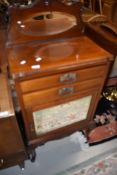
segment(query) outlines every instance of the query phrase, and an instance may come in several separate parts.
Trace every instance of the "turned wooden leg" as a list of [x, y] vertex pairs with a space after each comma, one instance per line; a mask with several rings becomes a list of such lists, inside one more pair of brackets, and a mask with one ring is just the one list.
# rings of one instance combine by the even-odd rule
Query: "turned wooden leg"
[[31, 150], [31, 152], [29, 154], [29, 159], [32, 161], [30, 162], [35, 162], [36, 157], [36, 153], [35, 150]]
[[25, 163], [23, 162], [22, 161], [19, 165], [19, 167], [20, 167], [23, 172], [25, 168]]

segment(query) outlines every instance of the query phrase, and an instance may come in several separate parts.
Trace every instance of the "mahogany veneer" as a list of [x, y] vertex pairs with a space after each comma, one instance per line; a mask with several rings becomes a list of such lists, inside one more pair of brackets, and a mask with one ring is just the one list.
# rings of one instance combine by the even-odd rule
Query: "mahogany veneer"
[[[48, 44], [41, 44], [35, 43], [24, 45], [18, 47], [16, 46], [9, 48], [8, 52], [8, 56], [10, 71], [13, 78], [15, 82], [15, 87], [18, 94], [18, 97], [23, 115], [23, 119], [25, 123], [26, 131], [28, 138], [28, 144], [34, 147], [38, 145], [42, 144], [49, 140], [65, 136], [77, 130], [81, 129], [86, 128], [88, 124], [93, 118], [94, 113], [105, 81], [111, 64], [113, 60], [113, 56], [98, 46], [92, 41], [84, 36], [76, 38], [68, 39], [64, 41], [52, 42]], [[76, 122], [63, 126], [59, 128], [55, 128], [47, 132], [42, 133], [38, 134], [36, 131], [36, 127], [34, 119], [34, 115], [35, 111], [40, 111], [44, 109], [49, 109], [53, 107], [75, 101], [83, 98], [91, 95], [91, 99], [88, 111], [87, 117]], [[61, 48], [62, 44], [64, 47], [63, 51]]]
[[9, 67], [11, 77], [14, 81], [14, 92], [16, 89], [21, 110], [23, 114], [23, 119], [26, 131], [27, 138], [27, 142], [30, 148], [43, 144], [49, 140], [56, 139], [67, 135], [75, 131], [86, 128], [93, 117], [103, 87], [109, 71], [110, 66], [113, 61], [113, 56], [98, 46], [92, 41], [83, 35], [82, 29], [83, 29], [81, 18], [81, 4], [75, 2], [70, 4], [66, 4], [56, 0], [56, 1], [37, 1], [32, 5], [26, 8], [17, 8], [11, 9], [11, 22], [9, 26], [9, 30], [7, 46]]
[[23, 167], [24, 160], [28, 159], [27, 158], [25, 147], [22, 139], [18, 124], [17, 123], [15, 113], [13, 107], [13, 103], [12, 101], [10, 89], [7, 77], [5, 74], [0, 74], [0, 80], [1, 84], [0, 89], [0, 169], [7, 168], [7, 167], [19, 164], [20, 165]]
[[21, 7], [14, 7], [10, 8], [9, 12], [10, 18], [10, 22], [8, 30], [8, 45], [27, 43], [34, 41], [43, 42], [57, 39], [57, 40], [69, 38], [79, 36], [82, 34], [83, 25], [81, 19], [81, 4], [80, 2], [74, 3], [71, 5], [67, 5], [63, 3], [58, 0], [52, 1], [42, 1], [44, 0], [38, 1], [38, 0], [33, 3], [33, 4], [23, 8]]

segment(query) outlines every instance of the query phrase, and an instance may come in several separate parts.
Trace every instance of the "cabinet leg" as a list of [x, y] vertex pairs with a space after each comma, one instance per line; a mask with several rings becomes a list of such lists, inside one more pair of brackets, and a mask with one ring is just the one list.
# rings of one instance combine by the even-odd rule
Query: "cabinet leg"
[[32, 161], [30, 162], [35, 162], [36, 157], [36, 153], [35, 150], [32, 150], [29, 154], [29, 159]]
[[23, 172], [25, 168], [25, 163], [23, 162], [19, 164], [19, 168], [20, 167]]

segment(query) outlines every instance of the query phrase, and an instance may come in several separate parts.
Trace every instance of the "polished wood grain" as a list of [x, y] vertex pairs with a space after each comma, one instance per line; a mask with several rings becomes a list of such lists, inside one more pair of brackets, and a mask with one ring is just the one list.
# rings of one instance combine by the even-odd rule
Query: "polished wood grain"
[[7, 76], [4, 74], [0, 74], [0, 80], [1, 84], [0, 89], [0, 169], [2, 169], [11, 166], [23, 163], [27, 158], [27, 157], [24, 144], [22, 139], [20, 131], [16, 120], [15, 113], [13, 108], [13, 104], [9, 87]]
[[110, 30], [108, 28], [108, 30], [101, 27], [100, 24], [101, 23], [96, 22], [98, 23], [93, 22], [95, 23], [87, 23], [85, 29], [85, 31], [86, 35], [93, 39], [94, 41], [106, 50], [115, 55], [117, 54], [117, 38], [116, 34], [115, 34]]
[[0, 29], [0, 44], [1, 42], [0, 47], [0, 68], [1, 72], [8, 72], [6, 71], [7, 69], [7, 65], [8, 65], [7, 61], [7, 57], [5, 44], [7, 40], [7, 33], [5, 29]]
[[[25, 94], [23, 95], [23, 99], [25, 107], [30, 107], [37, 106], [52, 102], [53, 101], [61, 100], [62, 99], [67, 98], [67, 97], [76, 95], [77, 93], [81, 93], [81, 90], [87, 89], [99, 86], [101, 81], [102, 81], [101, 77], [100, 79], [96, 79], [92, 80], [84, 81], [80, 83], [70, 84], [62, 86], [59, 86], [54, 88], [50, 88], [45, 90], [37, 91], [31, 93]], [[65, 88], [73, 89], [71, 93], [71, 91], [67, 93], [61, 94], [60, 95], [60, 91], [64, 89]], [[40, 99], [42, 100], [39, 100]]]
[[[0, 89], [0, 93], [1, 91], [0, 96], [0, 112], [4, 111], [8, 112], [8, 116], [10, 116], [14, 115], [14, 110], [12, 101], [10, 93], [10, 91], [8, 91], [8, 83], [6, 78], [4, 74], [0, 74], [0, 78], [2, 86], [1, 84]], [[5, 93], [2, 93], [3, 92]]]
[[[10, 68], [11, 71], [14, 78], [19, 78], [23, 79], [23, 77], [27, 78], [31, 76], [39, 76], [46, 75], [59, 72], [70, 70], [72, 68], [76, 69], [78, 68], [82, 68], [83, 66], [88, 67], [90, 67], [90, 65], [96, 65], [102, 63], [102, 64], [109, 60], [113, 59], [111, 55], [93, 42], [88, 38], [84, 36], [85, 37], [73, 38], [75, 39], [70, 39], [63, 41], [53, 42], [46, 44], [39, 44], [38, 42], [31, 44], [27, 44], [22, 46], [9, 48], [8, 51], [8, 57]], [[66, 49], [66, 55], [59, 54], [62, 52], [59, 49], [61, 45], [65, 46], [64, 49], [63, 53], [64, 53]], [[52, 54], [51, 54], [53, 50], [53, 46], [56, 46], [57, 45], [56, 51], [53, 56]], [[36, 61], [37, 57], [41, 57], [41, 61]], [[68, 49], [69, 47], [72, 51], [70, 53]], [[22, 61], [25, 61], [25, 64], [22, 65]], [[37, 68], [33, 68], [34, 65], [37, 65]], [[46, 48], [48, 50], [45, 55], [45, 52]], [[48, 46], [50, 46], [53, 45], [48, 49]]]
[[[98, 22], [93, 22], [91, 23], [86, 23], [85, 32], [88, 37], [89, 37], [99, 45], [105, 49], [106, 50], [113, 54], [115, 57], [116, 60], [117, 50], [117, 36], [112, 30], [104, 28], [99, 25], [102, 23]], [[108, 80], [106, 85], [105, 86], [111, 85], [115, 86], [117, 82], [116, 79], [117, 79], [116, 76], [114, 75], [115, 77], [112, 77], [112, 81], [110, 77], [111, 75], [112, 74], [108, 75]], [[116, 17], [115, 11], [112, 12], [114, 13], [110, 15], [113, 15], [113, 18], [114, 18], [115, 15]], [[111, 25], [112, 23], [112, 18], [110, 22], [109, 20], [108, 23], [109, 25], [109, 21]], [[113, 69], [112, 68], [114, 67], [111, 67], [110, 69], [110, 73]], [[113, 19], [113, 21], [113, 23], [115, 26], [116, 28], [116, 22], [115, 24]], [[116, 63], [113, 64], [113, 65], [114, 66]], [[111, 13], [110, 11], [109, 13]], [[116, 6], [115, 7], [116, 9]]]
[[[111, 64], [113, 60], [113, 56], [109, 53], [101, 48], [88, 38], [84, 36], [80, 37], [74, 38], [61, 41], [42, 44], [36, 42], [25, 45], [13, 46], [12, 48], [8, 48], [8, 58], [10, 70], [11, 75], [15, 82], [15, 86], [20, 104], [23, 115], [23, 119], [25, 124], [28, 146], [35, 147], [39, 145], [44, 143], [49, 140], [62, 137], [71, 133], [76, 130], [86, 128], [90, 120], [92, 120], [101, 92], [108, 74], [109, 69]], [[65, 127], [59, 128], [58, 130], [54, 130], [41, 136], [37, 136], [35, 132], [33, 117], [33, 112], [60, 104], [63, 104], [73, 100], [79, 99], [86, 96], [91, 94], [92, 98], [87, 117], [87, 119], [73, 124]], [[60, 91], [66, 88], [68, 89], [67, 93], [61, 95]], [[31, 67], [35, 65], [39, 65], [35, 70]], [[61, 45], [65, 47], [61, 50]], [[40, 60], [36, 61], [37, 57]]]
[[[8, 45], [26, 43], [34, 41], [43, 41], [59, 39], [68, 38], [79, 36], [80, 36], [82, 32], [83, 26], [81, 19], [81, 5], [79, 2], [69, 6], [62, 3], [56, 0], [54, 1], [49, 1], [49, 2], [48, 6], [44, 1], [36, 1], [31, 5], [24, 8], [20, 7], [16, 7], [10, 8], [9, 12], [10, 18], [10, 23], [8, 33]], [[57, 33], [53, 31], [56, 31], [59, 27], [61, 31], [63, 29], [61, 28], [60, 28], [59, 24], [63, 26], [64, 27], [70, 22], [64, 15], [65, 14], [70, 15], [76, 18], [76, 24], [68, 30], [66, 30], [57, 34]], [[63, 17], [53, 19], [49, 17], [55, 12], [63, 14]], [[41, 13], [45, 12], [51, 14], [46, 17], [49, 19], [41, 19], [37, 20]], [[47, 35], [49, 30], [51, 30], [51, 35]], [[40, 33], [42, 31], [42, 33], [45, 31], [45, 35], [43, 34]], [[38, 33], [35, 37], [35, 33]], [[36, 30], [39, 29], [38, 31]]]
[[[22, 93], [27, 93], [39, 90], [43, 90], [47, 88], [63, 85], [65, 85], [73, 83], [80, 82], [86, 80], [92, 79], [103, 76], [105, 73], [105, 66], [97, 66], [95, 67], [83, 69], [80, 69], [76, 71], [72, 71], [63, 73], [61, 73], [54, 75], [43, 77], [35, 78], [31, 80], [25, 80], [20, 82], [20, 86]], [[70, 76], [71, 74], [71, 78], [69, 78]], [[98, 71], [98, 75], [97, 73]], [[73, 79], [72, 77], [73, 75]]]
[[[48, 4], [43, 1], [36, 1], [34, 4], [26, 8], [14, 8], [10, 10], [11, 21], [9, 26], [8, 41], [6, 45], [7, 48], [9, 69], [11, 77], [14, 82], [14, 90], [16, 90], [17, 95], [20, 107], [23, 114], [23, 120], [26, 132], [27, 140], [27, 144], [29, 148], [34, 148], [50, 140], [66, 136], [77, 130], [87, 128], [89, 123], [93, 118], [105, 82], [111, 65], [113, 61], [113, 56], [108, 52], [103, 49], [83, 34], [82, 30], [83, 28], [81, 17], [81, 5], [79, 2], [68, 6], [58, 1], [52, 1]], [[33, 116], [33, 112], [46, 109], [86, 97], [87, 96], [92, 96], [86, 119], [70, 124], [40, 135], [36, 133]], [[64, 25], [60, 30], [61, 21], [63, 21]], [[37, 30], [40, 25], [40, 31]], [[57, 19], [53, 18], [54, 14]]]

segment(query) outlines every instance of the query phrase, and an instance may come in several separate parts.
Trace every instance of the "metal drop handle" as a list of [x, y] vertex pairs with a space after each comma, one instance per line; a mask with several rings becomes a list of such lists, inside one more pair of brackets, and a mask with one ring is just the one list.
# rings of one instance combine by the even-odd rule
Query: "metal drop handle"
[[64, 87], [66, 88], [59, 89], [59, 95], [62, 96], [73, 94], [74, 90], [74, 88], [72, 87]]
[[65, 74], [60, 76], [60, 82], [63, 83], [70, 83], [71, 81], [71, 83], [76, 81], [77, 77], [76, 73], [67, 73]]

